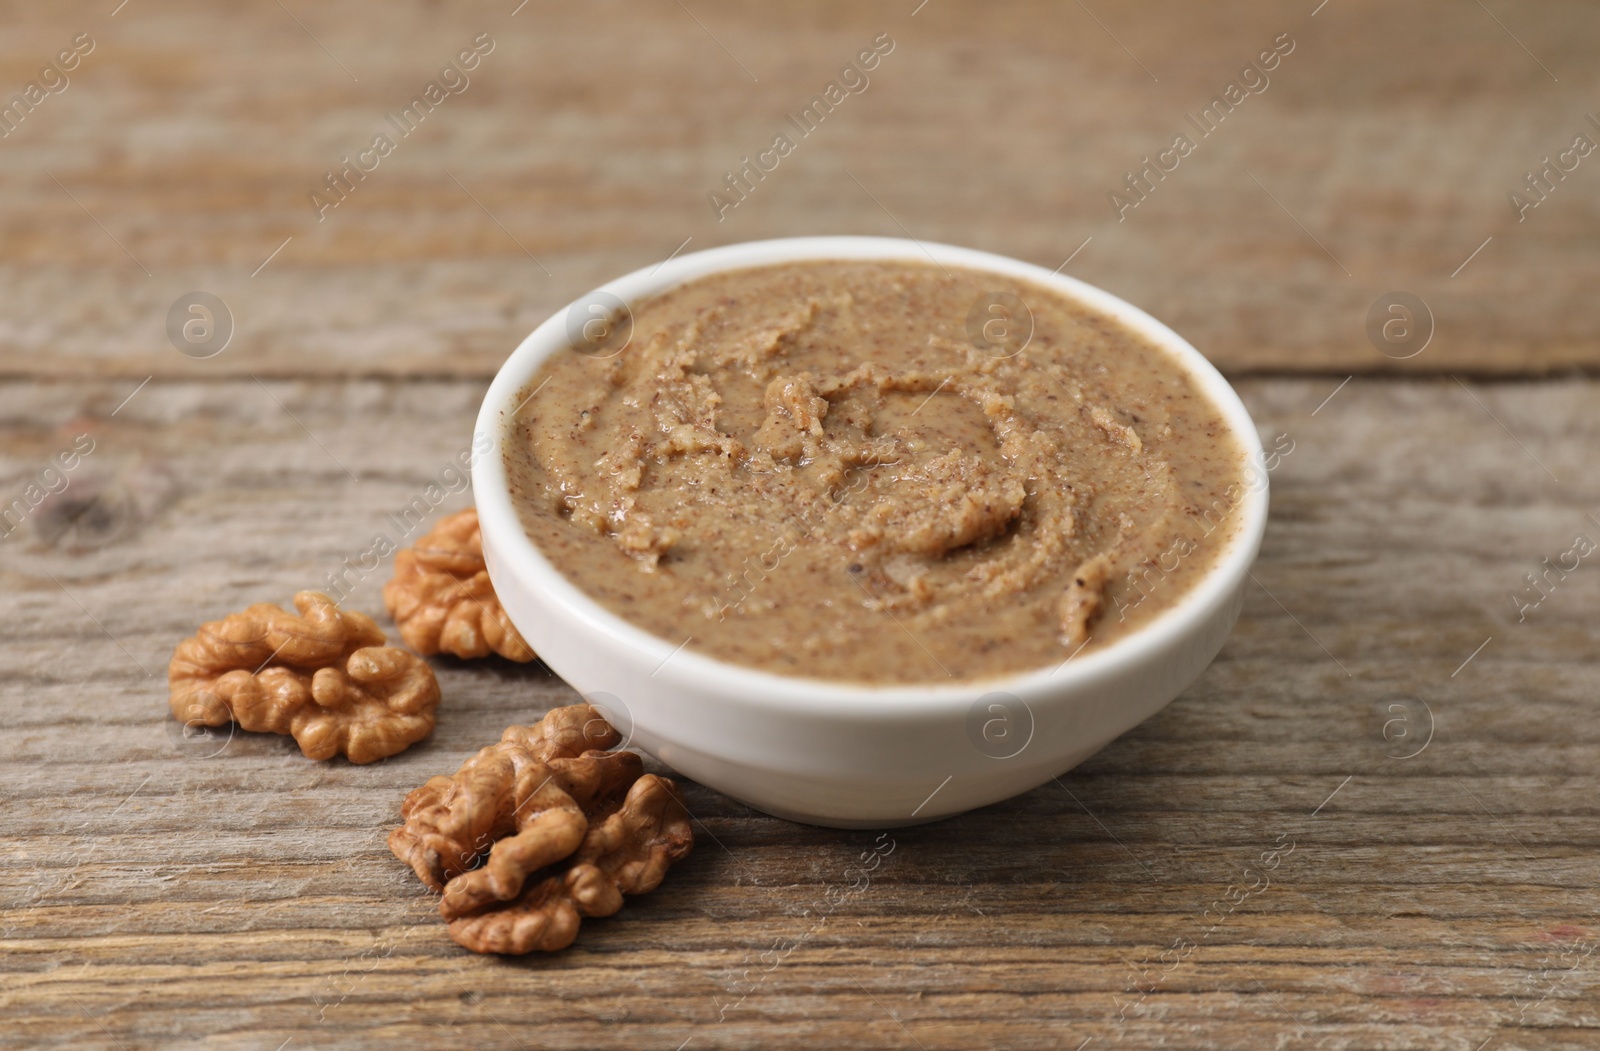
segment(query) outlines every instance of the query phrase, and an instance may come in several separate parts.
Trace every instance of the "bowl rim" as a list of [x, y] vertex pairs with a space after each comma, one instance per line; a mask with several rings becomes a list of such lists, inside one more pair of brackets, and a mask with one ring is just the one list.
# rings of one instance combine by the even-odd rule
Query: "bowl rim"
[[[893, 714], [915, 715], [930, 708], [965, 711], [975, 696], [999, 692], [1040, 704], [1131, 672], [1140, 662], [1160, 658], [1209, 615], [1223, 608], [1248, 574], [1265, 532], [1270, 484], [1259, 433], [1238, 395], [1211, 362], [1172, 329], [1139, 308], [1086, 282], [1014, 258], [959, 246], [900, 238], [835, 235], [770, 239], [709, 248], [643, 267], [603, 284], [555, 311], [520, 343], [497, 372], [478, 413], [472, 446], [489, 450], [473, 458], [473, 493], [487, 547], [491, 539], [497, 562], [589, 630], [617, 640], [652, 662], [666, 681], [701, 687], [713, 682], [722, 696], [744, 696], [752, 702], [802, 712], [864, 719]], [[1071, 654], [1058, 665], [980, 679], [874, 684], [786, 675], [734, 664], [663, 639], [602, 606], [559, 572], [525, 532], [510, 496], [503, 448], [511, 423], [512, 403], [546, 359], [571, 343], [564, 324], [569, 311], [605, 292], [631, 304], [705, 275], [757, 266], [828, 259], [933, 262], [1030, 281], [1106, 313], [1167, 352], [1220, 411], [1259, 478], [1235, 502], [1241, 524], [1208, 572], [1173, 603], [1134, 631], [1087, 655]]]

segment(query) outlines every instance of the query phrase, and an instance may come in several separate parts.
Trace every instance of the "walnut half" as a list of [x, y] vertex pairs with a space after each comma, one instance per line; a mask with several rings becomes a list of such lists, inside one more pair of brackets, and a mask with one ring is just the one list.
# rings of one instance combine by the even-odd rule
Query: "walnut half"
[[390, 849], [432, 889], [442, 892], [441, 911], [454, 941], [472, 951], [515, 954], [563, 949], [573, 942], [583, 917], [608, 916], [621, 909], [624, 894], [640, 894], [656, 888], [670, 866], [691, 852], [693, 841], [690, 819], [672, 781], [642, 772], [642, 759], [633, 752], [606, 752], [620, 737], [591, 706], [581, 705], [552, 710], [537, 726], [507, 728], [499, 742], [480, 751], [452, 777], [435, 777], [408, 795], [402, 806], [403, 825], [389, 836]]
[[395, 556], [395, 575], [383, 588], [384, 601], [406, 644], [425, 656], [442, 652], [463, 658], [479, 658], [494, 652], [512, 661], [529, 662], [536, 656], [511, 623], [490, 583], [483, 555], [478, 514], [473, 508], [443, 518], [411, 548], [399, 550]]
[[293, 735], [306, 757], [323, 760], [342, 753], [355, 763], [367, 763], [399, 753], [431, 733], [441, 693], [432, 669], [414, 653], [384, 645], [385, 633], [365, 614], [343, 611], [326, 595], [306, 590], [294, 596], [298, 616], [269, 603], [256, 604], [239, 613], [202, 625], [196, 635], [178, 644], [169, 667], [170, 709], [184, 723], [214, 726], [236, 721], [244, 730]]

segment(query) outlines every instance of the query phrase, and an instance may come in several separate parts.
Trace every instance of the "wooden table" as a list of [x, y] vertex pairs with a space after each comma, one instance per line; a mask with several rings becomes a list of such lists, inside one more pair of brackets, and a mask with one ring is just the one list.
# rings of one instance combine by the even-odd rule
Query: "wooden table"
[[[1597, 626], [1600, 574], [1590, 559], [1532, 592], [1524, 578], [1600, 531], [1598, 157], [1578, 161], [1527, 207], [1526, 175], [1588, 133], [1600, 17], [1588, 4], [1324, 3], [979, 5], [949, 1], [745, 7], [723, 2], [235, 4], [98, 0], [8, 10], [0, 98], [22, 90], [74, 38], [88, 52], [0, 143], [0, 470], [8, 503], [82, 435], [94, 443], [55, 495], [1, 543], [0, 1047], [1009, 1048], [1575, 1048], [1600, 1046]], [[1228, 371], [1265, 433], [1294, 442], [1273, 478], [1273, 520], [1238, 629], [1214, 665], [1176, 703], [1056, 782], [978, 813], [902, 831], [870, 883], [819, 909], [877, 835], [794, 826], [687, 784], [700, 845], [664, 884], [553, 957], [486, 959], [455, 948], [415, 881], [383, 846], [405, 791], [573, 693], [541, 667], [435, 661], [447, 706], [431, 741], [372, 768], [307, 761], [284, 739], [238, 733], [218, 755], [184, 744], [166, 713], [164, 667], [173, 645], [204, 619], [320, 584], [466, 448], [477, 403], [507, 350], [554, 307], [604, 279], [679, 251], [775, 235], [855, 231], [963, 243], [1065, 268], [1153, 310]], [[882, 33], [895, 49], [720, 221], [707, 197]], [[476, 40], [492, 51], [334, 207], [313, 202], [325, 176]], [[166, 332], [169, 307], [193, 290], [220, 296], [236, 328], [224, 352], [180, 354]], [[1294, 47], [1208, 136], [1189, 127], [1240, 69], [1285, 33]], [[1369, 307], [1402, 290], [1428, 304], [1432, 337], [1369, 338]], [[1188, 129], [1195, 147], [1128, 207], [1126, 176]], [[384, 571], [360, 583], [351, 605], [378, 614]]]

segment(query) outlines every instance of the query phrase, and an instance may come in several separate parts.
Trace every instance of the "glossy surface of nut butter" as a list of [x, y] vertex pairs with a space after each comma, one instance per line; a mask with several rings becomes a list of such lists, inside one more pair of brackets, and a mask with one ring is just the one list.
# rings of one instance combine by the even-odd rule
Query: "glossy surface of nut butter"
[[1117, 321], [1062, 294], [1014, 277], [906, 261], [802, 261], [713, 274], [638, 303], [606, 341], [556, 353], [526, 386], [504, 453], [512, 497], [527, 533], [555, 567], [597, 602], [661, 638], [727, 661], [785, 675], [861, 683], [901, 684], [970, 681], [1048, 667], [1116, 640], [1168, 606], [1207, 571], [1238, 530], [1237, 506], [1256, 474], [1219, 411], [1172, 356]]

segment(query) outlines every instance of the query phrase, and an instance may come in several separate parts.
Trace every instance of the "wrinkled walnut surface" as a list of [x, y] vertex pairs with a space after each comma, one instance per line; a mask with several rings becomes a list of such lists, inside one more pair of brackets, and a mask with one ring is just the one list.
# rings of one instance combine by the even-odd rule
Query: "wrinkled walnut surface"
[[384, 601], [406, 644], [421, 654], [447, 653], [462, 658], [484, 657], [493, 652], [513, 661], [528, 662], [536, 656], [514, 627], [493, 590], [483, 556], [477, 510], [468, 509], [442, 519], [411, 548], [399, 550], [395, 556], [395, 577], [383, 587]]
[[508, 728], [499, 742], [480, 751], [452, 777], [435, 777], [408, 795], [402, 807], [403, 825], [389, 836], [390, 849], [432, 889], [442, 892], [441, 912], [456, 943], [477, 952], [516, 953], [564, 949], [575, 939], [582, 917], [609, 916], [621, 908], [624, 894], [645, 893], [659, 884], [669, 866], [689, 853], [693, 840], [689, 817], [671, 780], [642, 774], [642, 761], [636, 753], [602, 751], [620, 741], [619, 735], [588, 705], [554, 709], [537, 726]]
[[432, 669], [416, 655], [387, 645], [383, 631], [366, 615], [340, 610], [326, 595], [305, 590], [294, 597], [298, 615], [264, 602], [208, 624], [177, 646], [169, 666], [170, 708], [183, 723], [216, 726], [235, 721], [245, 730], [293, 735], [306, 757], [323, 760], [342, 753], [355, 763], [368, 763], [401, 752], [433, 731], [440, 691]]

